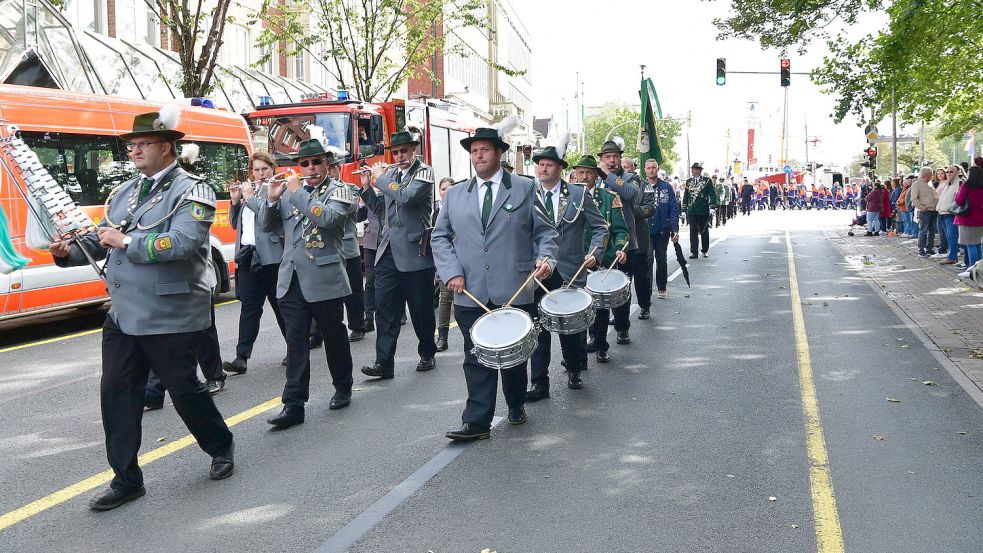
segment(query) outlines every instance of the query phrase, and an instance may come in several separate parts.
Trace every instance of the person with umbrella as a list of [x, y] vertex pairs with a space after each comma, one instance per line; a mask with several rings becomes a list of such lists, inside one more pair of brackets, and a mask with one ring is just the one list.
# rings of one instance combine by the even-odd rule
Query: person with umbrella
[[[659, 177], [659, 164], [653, 157], [645, 162], [645, 175], [655, 194], [655, 212], [648, 220], [656, 267], [656, 283], [658, 292], [657, 299], [667, 299], [667, 250], [670, 239], [678, 247], [679, 204], [675, 194], [670, 184]], [[685, 264], [685, 259], [681, 265]]]

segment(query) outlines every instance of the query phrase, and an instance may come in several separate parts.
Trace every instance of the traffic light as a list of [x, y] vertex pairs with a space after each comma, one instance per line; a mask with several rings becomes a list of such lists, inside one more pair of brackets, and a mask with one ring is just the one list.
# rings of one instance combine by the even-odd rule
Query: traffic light
[[786, 87], [790, 86], [790, 60], [787, 58], [782, 58], [780, 64], [780, 82], [782, 87]]
[[722, 86], [726, 84], [726, 58], [717, 58], [716, 63], [716, 85]]
[[866, 166], [872, 169], [876, 169], [877, 148], [872, 146], [867, 148], [864, 152], [868, 156], [868, 161]]

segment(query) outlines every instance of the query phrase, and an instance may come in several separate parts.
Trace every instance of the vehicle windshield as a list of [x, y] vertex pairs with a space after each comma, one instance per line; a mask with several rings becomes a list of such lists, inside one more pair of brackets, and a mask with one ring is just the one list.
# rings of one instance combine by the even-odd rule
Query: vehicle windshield
[[343, 163], [352, 161], [353, 140], [354, 136], [350, 113], [316, 113], [258, 117], [252, 121], [259, 133], [267, 133], [269, 149], [278, 165], [288, 165], [296, 163], [296, 155], [300, 143], [311, 138], [309, 128], [314, 123], [323, 130], [328, 142], [329, 148], [334, 148], [341, 152]]

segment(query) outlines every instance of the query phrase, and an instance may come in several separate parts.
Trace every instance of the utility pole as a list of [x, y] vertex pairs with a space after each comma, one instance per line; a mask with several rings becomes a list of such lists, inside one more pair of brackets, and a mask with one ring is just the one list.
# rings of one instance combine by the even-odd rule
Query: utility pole
[[892, 163], [892, 178], [898, 177], [897, 137], [898, 135], [897, 126], [897, 115], [896, 108], [895, 89], [892, 85]]

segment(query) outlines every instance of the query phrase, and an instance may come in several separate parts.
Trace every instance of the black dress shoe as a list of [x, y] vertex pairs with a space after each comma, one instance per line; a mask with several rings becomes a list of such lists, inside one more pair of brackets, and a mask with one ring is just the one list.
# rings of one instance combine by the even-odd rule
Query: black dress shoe
[[449, 439], [456, 442], [468, 442], [490, 438], [490, 430], [483, 428], [471, 423], [464, 423], [459, 429], [446, 432], [445, 436]]
[[352, 330], [347, 341], [352, 342], [357, 342], [363, 340], [365, 336], [365, 332], [362, 330]]
[[709, 257], [707, 252], [705, 252], [702, 254], [703, 258], [707, 258]]
[[284, 405], [280, 414], [267, 420], [268, 424], [278, 428], [285, 428], [303, 423], [305, 414], [303, 406], [293, 405]]
[[689, 257], [689, 259], [698, 259], [698, 255], [694, 254], [691, 254]]
[[650, 309], [648, 308], [642, 308], [638, 316], [639, 321], [640, 320], [648, 320], [650, 317]]
[[447, 340], [448, 336], [448, 328], [439, 328], [438, 331], [438, 335], [436, 341], [436, 348], [438, 352], [442, 351], [446, 351], [448, 348], [448, 344]]
[[222, 368], [225, 373], [240, 375], [247, 372], [247, 359], [238, 356], [231, 362], [223, 362]]
[[351, 391], [347, 392], [336, 392], [332, 397], [329, 403], [329, 410], [336, 410], [341, 409], [350, 405], [351, 401]]
[[519, 425], [524, 424], [527, 420], [527, 416], [524, 410], [524, 407], [520, 406], [518, 407], [509, 407], [508, 416], [508, 423], [511, 425]]
[[144, 408], [145, 411], [149, 411], [158, 410], [162, 409], [164, 402], [164, 398], [162, 397], [158, 399], [153, 399], [145, 397]]
[[580, 371], [571, 371], [568, 376], [568, 388], [576, 390], [583, 388], [584, 384], [580, 376]]
[[120, 491], [112, 488], [108, 488], [95, 495], [88, 503], [89, 508], [96, 511], [106, 511], [114, 509], [129, 501], [136, 499], [145, 495], [146, 491], [144, 487], [129, 491]]
[[432, 357], [428, 358], [421, 358], [416, 367], [416, 371], [420, 372], [424, 372], [432, 370], [435, 368], [435, 359]]
[[596, 357], [598, 362], [601, 363], [607, 363], [611, 360], [607, 351], [598, 351]]
[[209, 478], [212, 480], [221, 480], [227, 478], [233, 474], [234, 470], [234, 442], [230, 444], [226, 453], [213, 457], [209, 472]]
[[313, 336], [309, 338], [309, 349], [316, 349], [322, 347], [323, 343], [323, 338], [319, 336]]
[[526, 393], [526, 402], [535, 402], [550, 397], [548, 384], [538, 382], [532, 384], [531, 388]]
[[385, 368], [377, 363], [372, 366], [364, 366], [360, 369], [362, 373], [368, 376], [378, 378], [382, 380], [390, 379], [394, 378], [394, 370], [391, 368]]
[[225, 384], [225, 379], [221, 380], [211, 380], [206, 383], [207, 388], [210, 395], [215, 395], [224, 390]]
[[616, 343], [622, 345], [629, 344], [631, 341], [628, 329], [623, 331], [617, 331], [617, 339]]

